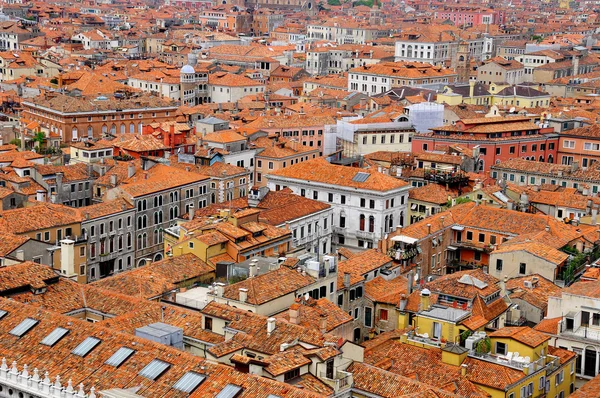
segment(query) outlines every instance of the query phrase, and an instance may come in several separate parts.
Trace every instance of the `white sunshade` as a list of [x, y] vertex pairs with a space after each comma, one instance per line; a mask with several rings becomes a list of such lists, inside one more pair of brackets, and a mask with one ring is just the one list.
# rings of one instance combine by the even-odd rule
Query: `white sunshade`
[[402, 242], [408, 244], [413, 244], [417, 242], [419, 240], [414, 238], [403, 235], [399, 235], [391, 238], [392, 241], [397, 242]]

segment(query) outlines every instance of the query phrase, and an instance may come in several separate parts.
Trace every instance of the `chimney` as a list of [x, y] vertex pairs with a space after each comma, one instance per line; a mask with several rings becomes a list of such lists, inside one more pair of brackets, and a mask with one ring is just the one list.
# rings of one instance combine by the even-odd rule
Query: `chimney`
[[192, 202], [189, 206], [189, 219], [190, 221], [194, 219], [195, 211], [194, 205]]
[[591, 219], [591, 225], [596, 225], [597, 223], [598, 210], [597, 208], [593, 208], [592, 210]]
[[247, 300], [248, 289], [244, 288], [240, 288], [239, 291], [239, 301], [243, 303], [245, 303]]
[[62, 188], [63, 174], [62, 172], [58, 172], [57, 174], [56, 172], [56, 178], [57, 192], [62, 192]]
[[319, 323], [319, 328], [322, 333], [326, 333], [327, 331], [327, 315], [325, 314], [320, 314]]
[[470, 81], [469, 84], [469, 97], [472, 98], [474, 97], [474, 95], [475, 81]]
[[343, 279], [344, 286], [345, 288], [349, 288], [351, 283], [351, 274], [347, 272], [345, 272], [344, 275], [344, 281]]
[[289, 319], [290, 323], [294, 324], [298, 324], [299, 320], [300, 312], [300, 304], [296, 303], [295, 303], [290, 306], [289, 311]]
[[579, 65], [580, 57], [579, 55], [575, 55], [573, 58], [573, 64], [572, 75], [575, 76], [579, 74]]
[[408, 273], [407, 277], [408, 281], [407, 286], [407, 295], [410, 295], [412, 292], [414, 280], [414, 273], [412, 270]]
[[400, 298], [399, 305], [399, 309], [400, 311], [404, 311], [406, 307], [407, 303], [407, 296], [404, 294], [402, 294]]
[[267, 334], [269, 337], [274, 330], [275, 330], [276, 326], [276, 319], [272, 317], [267, 319]]
[[420, 311], [426, 311], [429, 309], [430, 305], [430, 291], [426, 288], [421, 291], [420, 298]]
[[110, 177], [110, 182], [113, 187], [117, 186], [117, 176], [116, 174], [112, 174]]
[[131, 161], [128, 165], [128, 178], [130, 178], [134, 176], [135, 174], [135, 167], [133, 163]]
[[506, 286], [506, 285], [508, 281], [508, 277], [506, 274], [503, 279], [500, 283], [501, 297], [505, 297], [507, 295]]
[[75, 275], [74, 250], [74, 241], [69, 239], [64, 239], [60, 241], [61, 261], [61, 274], [68, 277]]
[[467, 364], [462, 364], [461, 367], [461, 375], [464, 377], [466, 377], [467, 373]]
[[224, 292], [224, 288], [225, 284], [221, 283], [216, 283], [216, 289], [215, 287], [216, 296], [219, 297], [223, 297]]
[[428, 235], [432, 234], [431, 233], [431, 224], [427, 223], [429, 224], [426, 224], [428, 231]]
[[46, 192], [43, 190], [37, 190], [36, 193], [36, 201], [41, 202], [45, 202], [46, 200]]

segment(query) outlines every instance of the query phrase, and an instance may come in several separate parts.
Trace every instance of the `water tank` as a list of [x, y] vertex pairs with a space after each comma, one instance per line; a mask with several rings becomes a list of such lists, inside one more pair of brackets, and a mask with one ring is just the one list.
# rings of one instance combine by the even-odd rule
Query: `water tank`
[[174, 347], [179, 349], [183, 349], [183, 329], [159, 322], [138, 328], [136, 328], [135, 335], [161, 344]]

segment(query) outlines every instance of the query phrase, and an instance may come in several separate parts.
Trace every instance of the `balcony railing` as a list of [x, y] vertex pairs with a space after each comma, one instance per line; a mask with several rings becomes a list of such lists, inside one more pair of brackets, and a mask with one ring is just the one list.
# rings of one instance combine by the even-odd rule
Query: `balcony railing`
[[587, 326], [581, 326], [575, 330], [571, 329], [567, 329], [564, 323], [559, 323], [559, 329], [561, 335], [569, 336], [586, 340], [600, 341], [600, 330], [591, 328]]
[[320, 379], [326, 384], [333, 388], [335, 392], [344, 391], [342, 390], [348, 389], [352, 386], [353, 382], [351, 373], [339, 370], [333, 372], [333, 378], [328, 378], [326, 372], [320, 372]]
[[370, 239], [370, 240], [374, 239], [374, 235], [375, 236], [373, 232], [362, 231], [360, 230], [356, 230], [355, 232], [355, 236], [358, 238]]
[[414, 342], [422, 344], [424, 344], [436, 347], [441, 347], [441, 341], [437, 339], [433, 339], [427, 336], [417, 334], [413, 331], [411, 331], [407, 333], [407, 339]]

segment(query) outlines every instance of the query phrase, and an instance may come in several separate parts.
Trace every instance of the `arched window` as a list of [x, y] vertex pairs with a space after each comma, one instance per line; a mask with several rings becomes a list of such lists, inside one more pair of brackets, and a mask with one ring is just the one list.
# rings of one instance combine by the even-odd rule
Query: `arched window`
[[143, 217], [143, 228], [146, 228], [147, 226], [147, 217], [145, 214]]
[[122, 236], [119, 236], [118, 239], [118, 249], [121, 250], [122, 250], [123, 246], [123, 240]]
[[93, 138], [93, 129], [90, 125], [87, 129], [87, 134], [88, 138]]
[[123, 134], [125, 133], [126, 129], [125, 124], [121, 124], [120, 127], [120, 133]]
[[114, 237], [111, 237], [109, 241], [109, 253], [113, 253], [114, 251]]
[[158, 230], [154, 230], [153, 235], [153, 244], [158, 244], [159, 242], [159, 232]]
[[154, 224], [158, 224], [159, 222], [158, 216], [158, 212], [154, 212]]
[[410, 44], [407, 48], [407, 58], [412, 58], [413, 50], [411, 45]]
[[142, 229], [143, 227], [143, 217], [141, 216], [139, 216], [137, 222], [137, 227], [138, 229]]
[[153, 201], [154, 203], [154, 207], [158, 207], [158, 197], [154, 197]]
[[106, 135], [108, 130], [107, 126], [105, 125], [102, 126], [102, 130], [101, 130], [103, 135]]
[[554, 157], [550, 154], [549, 156], [548, 154], [548, 161], [546, 162], [550, 163], [554, 163], [553, 158]]
[[142, 209], [142, 201], [140, 201], [137, 203], [137, 207], [138, 211], [140, 211], [141, 213]]
[[178, 207], [179, 206], [175, 206], [174, 209], [174, 218], [177, 218], [179, 216]]
[[137, 238], [137, 247], [138, 249], [142, 249], [143, 248], [142, 243], [142, 236], [140, 233]]
[[374, 232], [375, 224], [375, 220], [374, 216], [369, 216], [369, 232]]
[[384, 228], [384, 232], [388, 232], [388, 224], [389, 216], [386, 215], [385, 217]]
[[390, 215], [389, 219], [388, 230], [389, 231], [391, 231], [393, 228], [393, 215]]
[[173, 220], [174, 216], [174, 212], [173, 208], [170, 208], [169, 211], [169, 220]]
[[132, 123], [130, 123], [129, 130], [130, 133], [135, 133], [135, 125]]
[[141, 134], [142, 134], [143, 126], [144, 125], [140, 122], [138, 125], [138, 133]]
[[364, 231], [365, 229], [365, 215], [363, 214], [361, 214], [359, 220], [359, 230]]
[[72, 140], [77, 140], [78, 138], [78, 133], [77, 128], [72, 128]]
[[146, 248], [147, 246], [147, 234], [145, 233], [143, 234], [142, 235], [142, 240], [143, 248]]
[[114, 124], [112, 124], [110, 129], [110, 133], [113, 135], [117, 134], [116, 133], [116, 125]]

